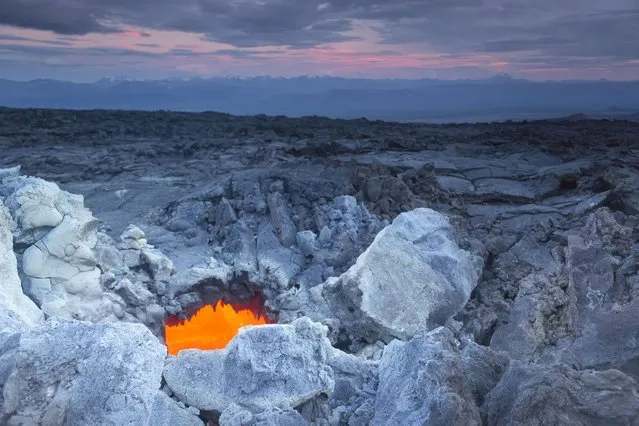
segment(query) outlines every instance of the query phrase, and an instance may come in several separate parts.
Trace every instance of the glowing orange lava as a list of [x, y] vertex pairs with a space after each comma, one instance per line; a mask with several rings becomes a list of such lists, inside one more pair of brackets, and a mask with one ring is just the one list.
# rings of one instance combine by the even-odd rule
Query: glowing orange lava
[[193, 316], [186, 320], [182, 320], [170, 316], [165, 323], [165, 335], [166, 345], [170, 354], [177, 355], [182, 349], [198, 349], [207, 350], [224, 348], [233, 338], [241, 327], [249, 325], [261, 325], [273, 322], [263, 313], [263, 310], [254, 302], [259, 299], [254, 298], [252, 303], [244, 305], [232, 305], [219, 300], [215, 306], [206, 305], [199, 309]]

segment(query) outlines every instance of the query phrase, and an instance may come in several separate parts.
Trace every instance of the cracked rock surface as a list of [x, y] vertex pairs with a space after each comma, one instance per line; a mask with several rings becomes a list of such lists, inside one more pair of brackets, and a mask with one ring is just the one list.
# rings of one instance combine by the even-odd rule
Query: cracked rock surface
[[[97, 325], [69, 320], [50, 320], [21, 334], [4, 388], [4, 403], [0, 418], [2, 424], [13, 425], [31, 425], [35, 424], [58, 425], [64, 424], [75, 425], [98, 424], [111, 425], [134, 424], [146, 424], [160, 383], [166, 349], [149, 330], [139, 324], [127, 324], [121, 323]], [[104, 357], [106, 350], [110, 356]]]
[[13, 240], [11, 216], [0, 199], [0, 260], [0, 303], [0, 316], [2, 320], [0, 324], [0, 335], [29, 326], [33, 326], [43, 319], [43, 315], [37, 305], [23, 293], [20, 279], [18, 274], [16, 257], [13, 248]]
[[164, 372], [164, 378], [172, 392], [185, 402], [200, 409], [221, 412], [232, 403], [257, 411], [275, 407], [286, 409], [294, 408], [321, 393], [330, 394], [335, 386], [332, 369], [328, 365], [331, 347], [326, 335], [326, 328], [303, 317], [289, 325], [272, 325], [242, 328], [224, 350], [211, 351], [185, 350], [168, 362]]
[[[449, 125], [402, 124], [365, 120], [331, 120], [319, 117], [241, 117], [212, 113], [22, 110], [0, 109], [0, 360], [0, 424], [83, 424], [358, 425], [377, 424], [506, 425], [537, 424], [630, 425], [639, 423], [639, 267], [639, 123], [585, 120]], [[167, 357], [161, 329], [168, 315], [184, 316], [206, 303], [247, 300], [258, 291], [276, 324], [244, 328], [224, 350], [189, 350]]]
[[[447, 216], [428, 209], [422, 208], [398, 215], [391, 225], [382, 230], [353, 266], [336, 280], [326, 283], [322, 291], [330, 308], [342, 322], [344, 327], [351, 330], [353, 334], [362, 333], [366, 337], [372, 335], [372, 342], [381, 338], [392, 338], [408, 339], [419, 333], [443, 325], [463, 308], [476, 284], [482, 267], [482, 259], [458, 247], [454, 240], [453, 229]], [[382, 331], [366, 333], [372, 327]]]

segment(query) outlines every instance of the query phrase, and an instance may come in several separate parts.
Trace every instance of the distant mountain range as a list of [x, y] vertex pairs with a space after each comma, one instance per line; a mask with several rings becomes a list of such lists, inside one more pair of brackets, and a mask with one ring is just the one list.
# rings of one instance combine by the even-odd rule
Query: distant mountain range
[[316, 77], [279, 78], [273, 77], [189, 79], [141, 81], [107, 78], [91, 83], [77, 83], [53, 80], [37, 80], [22, 82], [0, 79], [0, 105], [11, 107], [37, 107], [44, 108], [215, 111], [244, 115], [262, 114], [295, 116], [318, 115], [333, 117], [439, 122], [487, 121], [551, 118], [580, 113], [599, 118], [637, 117], [639, 113], [639, 81], [628, 82], [594, 81], [558, 81], [536, 82], [512, 78], [507, 75], [501, 74], [486, 80], [411, 80], [391, 79], [383, 80]]

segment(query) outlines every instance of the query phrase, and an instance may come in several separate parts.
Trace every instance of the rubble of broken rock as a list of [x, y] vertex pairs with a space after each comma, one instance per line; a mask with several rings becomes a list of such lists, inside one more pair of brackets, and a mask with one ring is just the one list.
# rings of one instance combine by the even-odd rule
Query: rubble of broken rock
[[[639, 124], [620, 121], [567, 121], [450, 125], [401, 124], [377, 121], [273, 117], [241, 117], [212, 113], [22, 110], [0, 109], [0, 360], [0, 424], [138, 425], [505, 425], [538, 424], [639, 425]], [[168, 356], [162, 329], [167, 316], [184, 316], [206, 303], [247, 300], [257, 291], [274, 323], [243, 328], [224, 349], [205, 351], [195, 349]]]

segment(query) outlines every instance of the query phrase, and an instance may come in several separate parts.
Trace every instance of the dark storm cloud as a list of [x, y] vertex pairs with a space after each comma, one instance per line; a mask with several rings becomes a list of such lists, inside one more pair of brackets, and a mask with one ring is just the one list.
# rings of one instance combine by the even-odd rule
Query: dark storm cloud
[[[24, 45], [15, 43], [1, 44], [4, 36], [0, 35], [0, 52], [7, 52], [18, 53], [26, 58], [37, 59], [46, 59], [71, 57], [78, 58], [90, 58], [98, 60], [111, 61], [115, 63], [131, 59], [138, 61], [149, 59], [165, 59], [191, 57], [203, 57], [212, 58], [226, 56], [242, 59], [262, 58], [266, 55], [283, 53], [277, 50], [267, 50], [253, 51], [238, 49], [225, 49], [210, 51], [195, 51], [190, 49], [180, 48], [171, 49], [167, 52], [154, 52], [134, 49], [101, 47], [69, 47]], [[149, 46], [143, 43], [135, 43], [139, 45]]]
[[8, 34], [0, 34], [0, 43], [4, 41], [12, 41], [10, 42], [19, 41], [23, 41], [37, 43], [52, 45], [65, 46], [72, 46], [72, 43], [68, 41], [58, 40], [44, 40], [25, 37]]
[[115, 32], [128, 25], [151, 29], [175, 30], [204, 34], [204, 39], [244, 48], [273, 45], [301, 48], [355, 39], [349, 32], [358, 20], [372, 23], [386, 44], [414, 44], [433, 51], [449, 54], [479, 53], [510, 54], [521, 52], [537, 52], [545, 57], [559, 60], [565, 56], [609, 58], [619, 60], [636, 59], [639, 54], [639, 4], [635, 0], [485, 0], [332, 0], [85, 0], [1, 0], [0, 24], [47, 30], [66, 35]]
[[117, 32], [120, 25], [133, 25], [157, 29], [167, 29], [206, 34], [206, 39], [242, 47], [273, 45], [303, 47], [355, 39], [344, 34], [353, 28], [352, 19], [370, 19], [390, 21], [417, 16], [457, 7], [479, 5], [481, 0], [401, 0], [383, 4], [370, 0], [338, 0], [333, 2], [288, 0], [255, 0], [239, 1], [217, 0], [137, 0], [2, 0], [4, 4], [0, 16], [0, 23], [20, 27], [53, 31], [58, 34], [77, 35], [96, 33]]
[[89, 33], [119, 32], [121, 25], [132, 25], [155, 29], [165, 29], [206, 34], [206, 39], [246, 47], [269, 45], [311, 45], [351, 39], [339, 33], [351, 29], [351, 20], [333, 17], [318, 10], [319, 2], [288, 0], [249, 1], [233, 2], [218, 0], [140, 0], [136, 1], [122, 0], [2, 0], [3, 4], [0, 14], [0, 23], [18, 27], [52, 31], [59, 34], [72, 35], [81, 35]]
[[164, 56], [165, 54], [130, 49], [103, 47], [66, 47], [40, 46], [16, 44], [0, 44], [0, 51], [6, 51], [44, 58], [58, 58], [68, 56], [97, 57], [110, 57], [115, 58], [138, 57], [145, 57], [147, 58]]
[[537, 2], [509, 1], [486, 1], [483, 7], [456, 7], [425, 16], [416, 15], [396, 22], [381, 22], [378, 29], [385, 44], [415, 44], [451, 53], [457, 52], [496, 53], [538, 52], [550, 58], [554, 57], [560, 60], [565, 56], [606, 58], [623, 60], [639, 58], [639, 5], [636, 1], [610, 0], [606, 3], [587, 0], [560, 0], [553, 2], [542, 0]]
[[83, 35], [89, 33], [107, 33], [117, 31], [112, 28], [103, 25], [97, 20], [106, 18], [109, 9], [103, 6], [98, 7], [90, 2], [84, 3], [79, 0], [69, 2], [58, 0], [2, 0], [2, 7], [0, 11], [0, 23], [17, 27], [51, 31], [58, 34], [71, 35]]
[[538, 51], [545, 55], [554, 56], [558, 59], [572, 56], [577, 57], [591, 57], [624, 60], [639, 59], [639, 8], [636, 10], [629, 10], [622, 12], [605, 12], [561, 17], [520, 30], [520, 34], [528, 38], [509, 39], [507, 34], [499, 34], [499, 37], [475, 47], [476, 51], [493, 52], [525, 52]]
[[544, 46], [555, 46], [559, 44], [565, 44], [567, 40], [552, 36], [548, 36], [546, 37], [540, 37], [533, 39], [515, 39], [505, 40], [489, 41], [483, 44], [483, 51], [488, 52], [513, 52], [534, 50]]

